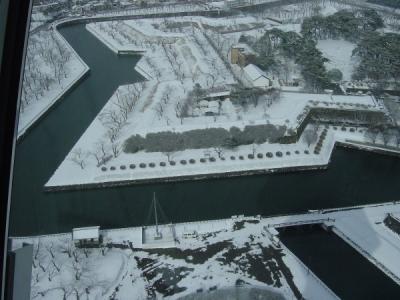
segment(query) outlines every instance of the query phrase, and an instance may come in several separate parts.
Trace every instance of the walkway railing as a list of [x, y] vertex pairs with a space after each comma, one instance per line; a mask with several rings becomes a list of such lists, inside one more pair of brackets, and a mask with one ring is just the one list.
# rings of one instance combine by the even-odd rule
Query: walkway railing
[[335, 220], [336, 219], [328, 218], [320, 218], [318, 219], [312, 219], [295, 221], [291, 222], [287, 222], [275, 224], [268, 224], [267, 227], [272, 227], [276, 228], [289, 227], [305, 225], [317, 224], [321, 224], [327, 222], [334, 222]]

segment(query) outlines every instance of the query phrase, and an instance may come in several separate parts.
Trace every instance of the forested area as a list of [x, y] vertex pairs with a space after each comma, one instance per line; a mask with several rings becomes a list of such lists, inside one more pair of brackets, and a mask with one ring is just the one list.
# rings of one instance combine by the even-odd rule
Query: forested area
[[301, 29], [301, 34], [305, 37], [316, 40], [329, 39], [344, 39], [352, 42], [356, 42], [364, 35], [383, 27], [384, 23], [382, 19], [375, 10], [362, 10], [353, 12], [353, 11], [342, 10], [326, 17], [319, 15], [307, 18], [303, 21]]
[[259, 56], [255, 59], [255, 63], [263, 69], [266, 70], [270, 70], [276, 68], [284, 68], [278, 58], [277, 53], [287, 59], [292, 59], [300, 66], [302, 75], [306, 83], [306, 87], [313, 91], [318, 92], [328, 87], [330, 83], [324, 63], [328, 61], [317, 48], [314, 40], [306, 36], [305, 37], [293, 31], [285, 32], [279, 29], [274, 28], [274, 29], [266, 31], [262, 37], [253, 44], [254, 49], [258, 52]]
[[319, 15], [304, 19], [301, 28], [301, 34], [292, 31], [287, 32], [277, 29], [267, 30], [261, 38], [256, 41], [249, 41], [259, 55], [255, 59], [255, 63], [263, 69], [271, 71], [284, 67], [277, 57], [282, 56], [286, 59], [293, 59], [296, 64], [300, 66], [301, 73], [306, 83], [307, 89], [317, 92], [329, 87], [331, 82], [340, 80], [341, 76], [327, 72], [324, 63], [328, 61], [317, 48], [316, 44], [318, 40], [333, 39], [333, 40], [342, 39], [357, 44], [352, 55], [359, 58], [359, 62], [355, 69], [352, 78], [358, 80], [371, 79], [377, 81], [385, 81], [398, 80], [400, 76], [400, 35], [393, 33], [381, 33], [377, 31], [385, 26], [381, 16], [374, 10], [368, 9], [355, 11], [342, 10], [326, 17]]
[[357, 44], [352, 54], [360, 59], [359, 63], [355, 69], [353, 75], [353, 79], [357, 80], [370, 79], [378, 81], [398, 80], [400, 72], [400, 35], [395, 33], [381, 33], [376, 30], [384, 27], [384, 22], [377, 12], [373, 10], [352, 11], [340, 11], [332, 15], [326, 17], [320, 16], [315, 16], [304, 20], [301, 31], [303, 36], [314, 40], [331, 39], [344, 39]]
[[358, 56], [361, 60], [353, 75], [355, 79], [371, 78], [377, 80], [400, 80], [400, 34], [391, 33], [381, 34], [376, 32], [372, 32], [362, 38], [353, 52], [353, 55]]

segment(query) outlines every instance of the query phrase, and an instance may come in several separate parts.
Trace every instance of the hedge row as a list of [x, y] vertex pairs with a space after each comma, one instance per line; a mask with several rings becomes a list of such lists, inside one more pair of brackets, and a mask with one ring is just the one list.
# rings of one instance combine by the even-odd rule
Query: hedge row
[[234, 126], [228, 130], [221, 128], [198, 129], [177, 133], [168, 131], [156, 133], [150, 133], [143, 137], [139, 135], [133, 135], [124, 142], [123, 150], [127, 153], [135, 153], [142, 150], [149, 152], [169, 152], [180, 151], [188, 149], [199, 149], [217, 147], [233, 148], [240, 145], [259, 144], [264, 143], [268, 141], [272, 143], [276, 142], [286, 133], [286, 126], [276, 126], [269, 124], [261, 125], [247, 126], [242, 130]]
[[[290, 156], [292, 152], [288, 151], [284, 153], [280, 151], [274, 152], [276, 153], [268, 152], [264, 155], [263, 153], [251, 154], [251, 153], [247, 155], [247, 158], [252, 160], [256, 158], [260, 159], [267, 158], [265, 159], [272, 158], [275, 156], [281, 158], [285, 154], [286, 156]], [[183, 159], [178, 161], [160, 162], [158, 166], [165, 167], [169, 164], [170, 166], [174, 166], [178, 163], [182, 165], [192, 164], [196, 164], [197, 162], [194, 158], [187, 160]], [[151, 162], [147, 164], [145, 163], [138, 163], [138, 167], [143, 169], [147, 167], [153, 168], [157, 166], [156, 163]], [[211, 162], [215, 162], [218, 160], [214, 157], [207, 158], [200, 158], [198, 161], [201, 163]], [[233, 161], [237, 158], [240, 160], [245, 160], [246, 156], [241, 155], [237, 156], [230, 156], [229, 159]], [[100, 169], [104, 172], [109, 170], [114, 171], [118, 169], [114, 166], [110, 166], [109, 169], [104, 166]], [[131, 163], [128, 168], [132, 170], [137, 168], [137, 165]], [[127, 169], [126, 165], [121, 165], [119, 167], [122, 171]], [[228, 158], [220, 157], [219, 160], [225, 161]], [[304, 150], [304, 154], [310, 154], [308, 150]], [[301, 153], [297, 150], [293, 152], [298, 155]]]

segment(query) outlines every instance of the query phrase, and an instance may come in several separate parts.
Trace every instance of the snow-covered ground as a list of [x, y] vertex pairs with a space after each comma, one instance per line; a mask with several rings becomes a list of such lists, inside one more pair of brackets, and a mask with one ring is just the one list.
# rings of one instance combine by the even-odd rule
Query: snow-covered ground
[[52, 16], [46, 15], [41, 12], [35, 11], [35, 9], [32, 13], [31, 17], [30, 26], [29, 30], [31, 31], [44, 24], [52, 20]]
[[[105, 22], [88, 24], [86, 28], [116, 52], [129, 50], [145, 52], [135, 69], [149, 79], [144, 82], [120, 87], [114, 94], [74, 147], [46, 185], [46, 187], [118, 181], [126, 181], [172, 177], [227, 173], [293, 167], [322, 166], [327, 164], [335, 141], [334, 134], [329, 134], [329, 143], [325, 143], [321, 154], [313, 154], [313, 150], [302, 139], [297, 143], [285, 145], [267, 143], [259, 145], [241, 146], [233, 150], [225, 149], [223, 155], [216, 153], [214, 149], [191, 149], [174, 153], [173, 158], [177, 163], [174, 167], [169, 165], [166, 155], [160, 152], [147, 153], [143, 151], [133, 154], [129, 154], [121, 151], [124, 143], [131, 135], [138, 134], [144, 137], [149, 133], [170, 131], [175, 132], [183, 132], [195, 129], [218, 128], [228, 129], [234, 127], [242, 129], [246, 126], [271, 124], [277, 128], [283, 128], [295, 130], [304, 119], [311, 107], [317, 107], [348, 110], [360, 109], [379, 110], [370, 96], [332, 96], [328, 94], [314, 94], [282, 92], [279, 101], [271, 102], [260, 101], [255, 105], [250, 104], [246, 107], [234, 104], [228, 99], [220, 103], [220, 113], [214, 116], [192, 115], [193, 107], [188, 108], [184, 115], [181, 108], [188, 106], [189, 92], [193, 90], [195, 82], [205, 89], [220, 87], [230, 90], [229, 85], [236, 83], [236, 77], [221, 58], [221, 54], [226, 36], [204, 28], [237, 25], [256, 20], [250, 17], [240, 17], [229, 19], [214, 19], [202, 17], [183, 17], [178, 20], [174, 19], [151, 19]], [[124, 114], [124, 118], [118, 126], [117, 134], [110, 130], [110, 124], [119, 113], [120, 105], [129, 102], [133, 105]], [[107, 163], [102, 167], [96, 154], [100, 145], [103, 157], [108, 156]], [[249, 154], [262, 156], [259, 160], [248, 158]], [[228, 40], [238, 39], [240, 35], [233, 37], [228, 33]], [[272, 158], [265, 158], [268, 152], [274, 153]], [[216, 161], [209, 161], [209, 157], [217, 158]], [[115, 135], [110, 143], [110, 133]], [[181, 164], [180, 160], [186, 160], [187, 164]], [[141, 163], [147, 165], [139, 169]], [[135, 169], [129, 169], [134, 163]], [[205, 164], [199, 159], [206, 159]], [[189, 164], [190, 159], [196, 160]], [[277, 156], [277, 151], [283, 154]]]
[[84, 249], [73, 246], [71, 233], [44, 236], [13, 238], [12, 247], [17, 248], [25, 242], [34, 244], [32, 279], [32, 299], [39, 295], [44, 299], [72, 299], [78, 296], [93, 299], [114, 297], [124, 299], [143, 299], [149, 296], [175, 299], [196, 292], [225, 289], [246, 283], [257, 287], [269, 289], [280, 294], [287, 299], [303, 297], [307, 299], [337, 299], [336, 295], [322, 282], [288, 249], [280, 243], [278, 234], [275, 228], [310, 223], [324, 223], [329, 226], [343, 238], [395, 280], [400, 276], [400, 266], [397, 258], [400, 253], [400, 238], [382, 223], [388, 213], [396, 215], [400, 214], [400, 203], [389, 203], [341, 209], [324, 210], [303, 214], [265, 218], [236, 216], [229, 219], [174, 224], [177, 242], [175, 248], [142, 249], [141, 227], [109, 230], [102, 230], [103, 244], [98, 248]]
[[18, 138], [22, 135], [48, 110], [61, 98], [63, 94], [75, 84], [89, 69], [89, 68], [70, 45], [66, 41], [56, 30], [51, 29], [49, 30], [43, 30], [30, 36], [28, 42], [28, 52], [25, 66], [21, 100], [21, 107], [19, 116], [18, 131]]
[[[101, 126], [100, 122], [96, 119], [76, 144], [71, 153], [62, 163], [51, 178], [46, 184], [46, 187], [65, 186], [79, 184], [91, 184], [121, 181], [135, 181], [186, 176], [229, 173], [250, 171], [272, 170], [281, 168], [326, 166], [329, 162], [335, 142], [340, 141], [346, 143], [349, 139], [353, 142], [366, 142], [364, 131], [359, 129], [351, 133], [348, 127], [346, 131], [334, 130], [333, 126], [328, 128], [328, 134], [320, 153], [314, 154], [315, 140], [309, 147], [303, 136], [297, 143], [289, 144], [276, 144], [266, 143], [259, 145], [240, 146], [234, 149], [224, 149], [219, 156], [214, 148], [206, 149], [191, 149], [173, 153], [170, 158], [177, 162], [175, 166], [171, 166], [165, 153], [157, 152], [140, 152], [133, 154], [122, 152], [117, 157], [112, 159], [105, 164], [105, 169], [97, 165], [97, 161], [91, 157], [89, 152], [96, 143]], [[307, 113], [303, 113], [307, 100], [301, 106], [301, 99], [309, 99], [306, 94], [294, 94], [288, 93], [287, 98], [283, 97], [282, 101], [287, 101], [285, 105], [273, 104], [277, 106], [274, 112], [277, 124], [285, 124], [285, 118], [291, 118], [289, 124], [293, 124], [299, 120], [303, 120]], [[196, 128], [201, 129], [213, 126], [227, 128], [235, 126], [239, 128], [249, 125], [265, 124], [264, 120], [255, 121], [247, 120], [242, 121], [214, 123], [207, 125], [181, 125], [170, 127], [170, 131], [177, 132]], [[71, 161], [71, 154], [79, 148], [85, 156], [85, 168], [81, 169], [75, 162]], [[143, 135], [150, 132], [167, 131], [168, 127], [155, 127], [150, 129], [141, 129], [136, 132]], [[336, 106], [338, 104], [325, 104], [321, 103], [322, 107]], [[129, 135], [135, 131], [134, 127], [128, 127]], [[354, 108], [354, 103], [347, 103], [350, 109]], [[311, 106], [320, 106], [315, 102], [310, 102]], [[138, 166], [142, 163], [146, 164], [143, 169]], [[296, 112], [296, 105], [300, 105], [300, 109]], [[189, 163], [190, 159], [194, 159], [194, 164]], [[216, 161], [211, 161], [209, 157], [214, 157]], [[131, 164], [135, 165], [134, 169], [129, 168]], [[267, 157], [268, 153], [272, 153], [272, 157]], [[185, 159], [186, 164], [179, 163]], [[343, 109], [347, 104], [341, 104]], [[249, 155], [254, 155], [254, 158], [249, 158]], [[199, 159], [206, 159], [204, 163]], [[290, 99], [293, 94], [294, 99]], [[160, 165], [165, 162], [165, 166]]]
[[[150, 153], [130, 154], [122, 153], [114, 160], [106, 165], [106, 172], [94, 165], [88, 165], [82, 171], [71, 160], [66, 159], [47, 183], [45, 187], [69, 186], [79, 184], [92, 184], [108, 182], [152, 180], [163, 178], [171, 178], [183, 176], [196, 176], [218, 174], [227, 174], [237, 172], [246, 172], [278, 169], [282, 168], [316, 166], [325, 166], [328, 162], [334, 145], [333, 139], [330, 135], [321, 153], [317, 155], [313, 153], [314, 144], [310, 147], [302, 140], [298, 143], [285, 145], [279, 144], [269, 144], [241, 146], [234, 150], [226, 150], [222, 155], [223, 159], [219, 158], [213, 149], [193, 149], [174, 153], [173, 158], [177, 165], [172, 166], [168, 164], [166, 155], [158, 152]], [[135, 169], [130, 169], [130, 164], [135, 164]], [[144, 168], [138, 167], [142, 163], [146, 164]], [[254, 153], [256, 158], [247, 158]], [[160, 166], [161, 162], [165, 162], [167, 166]], [[267, 153], [271, 153], [273, 157], [267, 157]], [[195, 163], [189, 163], [190, 159], [194, 159]], [[214, 156], [215, 162], [209, 159]], [[186, 160], [185, 165], [180, 162]], [[155, 167], [150, 167], [153, 162]], [[199, 159], [205, 159], [204, 163]], [[261, 159], [256, 156], [262, 155]], [[120, 169], [123, 165], [125, 170]], [[112, 170], [112, 166], [117, 170]]]
[[322, 52], [325, 58], [330, 60], [325, 64], [328, 70], [334, 69], [338, 69], [342, 72], [344, 81], [350, 81], [353, 70], [356, 63], [354, 58], [352, 58], [352, 52], [356, 45], [353, 43], [343, 40], [319, 40], [317, 44], [317, 48]]
[[[275, 171], [286, 168], [305, 168], [324, 167], [328, 165], [336, 142], [367, 150], [380, 150], [396, 153], [400, 152], [393, 140], [388, 145], [384, 145], [382, 137], [378, 138], [373, 145], [365, 136], [365, 128], [358, 128], [329, 126], [327, 136], [318, 155], [314, 151], [316, 141], [309, 146], [303, 136], [297, 143], [289, 144], [268, 144], [240, 146], [234, 150], [224, 150], [220, 159], [214, 149], [193, 149], [174, 153], [170, 158], [177, 163], [173, 166], [169, 165], [166, 154], [156, 152], [152, 153], [127, 154], [122, 152], [119, 157], [114, 159], [105, 165], [105, 170], [95, 166], [95, 162], [88, 163], [84, 170], [79, 169], [76, 164], [67, 159], [62, 163], [50, 180], [46, 183], [46, 187], [65, 187], [83, 184], [94, 184], [118, 182], [139, 182], [143, 180], [153, 180], [165, 178], [178, 178], [183, 176], [200, 177], [216, 174], [220, 175], [241, 172], [254, 172], [266, 170]], [[139, 167], [140, 163], [146, 164], [144, 168]], [[194, 164], [189, 163], [190, 159], [194, 159]], [[131, 164], [135, 165], [134, 169], [129, 168]], [[209, 159], [214, 156], [215, 162]], [[249, 155], [254, 155], [254, 158], [249, 158]], [[180, 163], [184, 159], [186, 164]], [[164, 162], [164, 167], [159, 163]], [[204, 158], [205, 162], [199, 160]], [[388, 146], [393, 148], [388, 150]]]

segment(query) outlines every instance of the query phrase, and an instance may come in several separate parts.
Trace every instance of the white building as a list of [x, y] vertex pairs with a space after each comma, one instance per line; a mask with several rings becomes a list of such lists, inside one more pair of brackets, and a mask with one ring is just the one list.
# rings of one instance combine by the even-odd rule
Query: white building
[[77, 247], [94, 246], [101, 244], [100, 227], [98, 226], [93, 226], [91, 227], [74, 228], [72, 232], [72, 238], [74, 243]]
[[220, 105], [219, 101], [214, 101], [200, 100], [198, 103], [197, 107], [194, 111], [194, 115], [201, 116], [212, 116], [219, 115], [220, 111]]
[[243, 68], [243, 71], [246, 77], [251, 83], [254, 87], [262, 88], [267, 89], [272, 87], [272, 82], [262, 70], [256, 66], [252, 64], [250, 64]]

